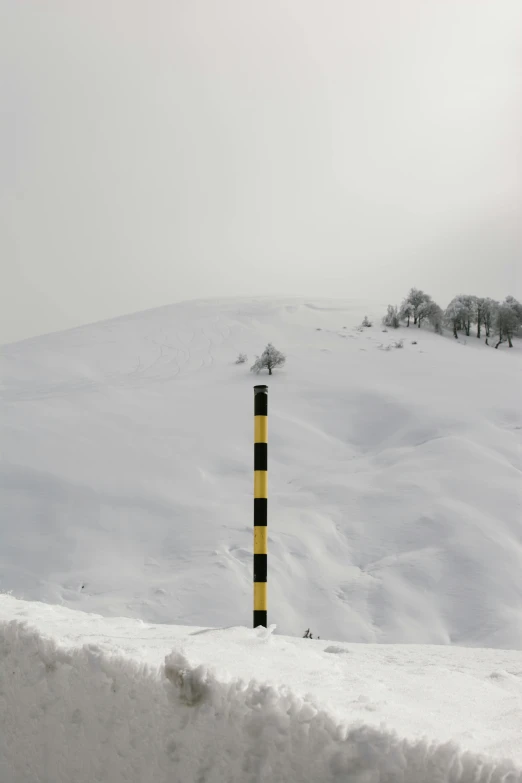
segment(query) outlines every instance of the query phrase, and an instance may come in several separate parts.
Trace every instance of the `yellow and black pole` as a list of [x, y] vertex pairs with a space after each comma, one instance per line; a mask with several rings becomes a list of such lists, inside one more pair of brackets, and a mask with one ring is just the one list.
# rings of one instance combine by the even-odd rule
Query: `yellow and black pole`
[[268, 410], [268, 387], [264, 385], [256, 385], [254, 389], [254, 533], [253, 579], [254, 596], [253, 627], [263, 626], [267, 627], [267, 508], [268, 484], [267, 478]]

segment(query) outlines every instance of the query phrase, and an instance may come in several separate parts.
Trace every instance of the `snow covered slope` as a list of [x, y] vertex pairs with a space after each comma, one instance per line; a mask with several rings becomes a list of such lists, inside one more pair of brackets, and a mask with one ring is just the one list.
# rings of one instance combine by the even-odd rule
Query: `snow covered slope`
[[[470, 337], [467, 345], [411, 328], [382, 334], [381, 327], [355, 331], [365, 314], [378, 318], [386, 308], [347, 301], [227, 301], [180, 304], [1, 348], [0, 589], [15, 595], [111, 615], [126, 615], [150, 621], [215, 626], [251, 624], [253, 383], [269, 379], [252, 375], [247, 368], [269, 340], [288, 355], [287, 367], [270, 377], [269, 619], [283, 633], [301, 635], [307, 627], [320, 636], [350, 641], [459, 644], [513, 648], [522, 647], [522, 530], [521, 507], [522, 364], [519, 349], [489, 349]], [[248, 353], [248, 365], [234, 365], [238, 352]], [[402, 337], [404, 349], [382, 350]]]
[[0, 595], [0, 768], [2, 783], [165, 783], [175, 781], [214, 783], [366, 783], [377, 780], [392, 783], [522, 783], [522, 681], [519, 652], [425, 646], [352, 645], [275, 636], [269, 630], [238, 628], [211, 630], [145, 624], [135, 620], [102, 618], [42, 604], [22, 602]]

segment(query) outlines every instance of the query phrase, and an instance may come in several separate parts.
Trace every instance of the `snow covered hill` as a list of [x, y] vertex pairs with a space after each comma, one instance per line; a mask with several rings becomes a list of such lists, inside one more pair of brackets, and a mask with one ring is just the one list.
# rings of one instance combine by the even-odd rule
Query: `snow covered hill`
[[[322, 637], [347, 641], [431, 643], [518, 648], [522, 647], [522, 459], [522, 363], [519, 349], [489, 349], [472, 337], [464, 344], [413, 328], [383, 333], [380, 326], [356, 331], [365, 314], [378, 320], [386, 306], [346, 301], [232, 300], [180, 304], [3, 347], [0, 359], [0, 590], [22, 597], [115, 616], [130, 616], [152, 622], [214, 626], [251, 625], [253, 382], [269, 381], [269, 620], [282, 634], [301, 635], [307, 627]], [[269, 340], [288, 355], [287, 366], [269, 378], [253, 376], [247, 369]], [[247, 365], [234, 365], [238, 352], [248, 353]], [[405, 347], [384, 349], [401, 338]]]

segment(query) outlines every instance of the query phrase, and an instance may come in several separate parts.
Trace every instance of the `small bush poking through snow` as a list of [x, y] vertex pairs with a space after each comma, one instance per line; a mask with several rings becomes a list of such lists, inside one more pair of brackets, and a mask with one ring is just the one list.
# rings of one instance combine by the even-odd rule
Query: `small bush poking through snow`
[[401, 340], [395, 341], [390, 343], [386, 345], [382, 344], [382, 343], [378, 345], [378, 349], [381, 350], [389, 352], [390, 351], [396, 349], [402, 349], [404, 346], [404, 342], [401, 338]]
[[373, 325], [373, 323], [369, 320], [367, 316], [365, 316], [363, 321], [361, 325], [366, 328], [372, 327]]
[[[311, 629], [307, 629], [304, 634], [303, 637], [303, 638], [307, 638], [314, 639], [314, 637], [310, 630]], [[319, 635], [318, 637], [317, 635], [316, 639], [320, 639]]]
[[242, 353], [239, 353], [235, 363], [238, 364], [242, 364], [246, 363], [247, 359], [248, 358], [246, 354]]

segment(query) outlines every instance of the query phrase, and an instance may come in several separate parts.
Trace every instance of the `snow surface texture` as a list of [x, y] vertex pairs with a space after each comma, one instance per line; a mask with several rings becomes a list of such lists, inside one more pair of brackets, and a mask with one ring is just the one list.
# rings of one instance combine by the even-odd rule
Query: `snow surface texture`
[[129, 619], [107, 619], [48, 605], [27, 603], [0, 595], [0, 778], [3, 783], [168, 783], [179, 781], [206, 783], [379, 783], [520, 783], [522, 779], [522, 677], [519, 652], [423, 646], [349, 645], [273, 636], [271, 630], [238, 628], [215, 630], [149, 625]]
[[[459, 343], [413, 327], [383, 332], [379, 319], [387, 308], [351, 302], [228, 301], [181, 304], [3, 347], [0, 352], [0, 591], [112, 616], [131, 616], [152, 622], [220, 626], [251, 624], [252, 538], [253, 383], [269, 381], [269, 618], [283, 634], [302, 635], [307, 627], [324, 638], [350, 641], [455, 644], [517, 648], [522, 647], [522, 537], [521, 514], [522, 356], [519, 348], [491, 350], [473, 337]], [[247, 370], [269, 341], [287, 355], [287, 366], [268, 377]], [[357, 330], [365, 314], [374, 320], [374, 328]], [[240, 351], [249, 355], [247, 365], [234, 364]], [[404, 349], [381, 350], [403, 339]]]

